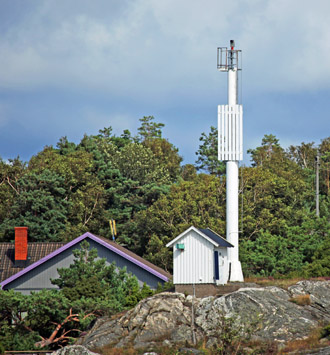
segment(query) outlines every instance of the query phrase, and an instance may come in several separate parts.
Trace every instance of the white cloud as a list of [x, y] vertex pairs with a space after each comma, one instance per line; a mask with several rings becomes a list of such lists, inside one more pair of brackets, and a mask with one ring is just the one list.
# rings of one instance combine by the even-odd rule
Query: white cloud
[[221, 1], [211, 0], [202, 2], [195, 0], [168, 1], [145, 0], [125, 1], [121, 7], [117, 1], [79, 2], [79, 8], [76, 1], [61, 2], [53, 1], [35, 3], [28, 0], [24, 4], [34, 4], [34, 11], [4, 30], [0, 39], [0, 87], [24, 89], [48, 86], [67, 88], [104, 91], [114, 95], [135, 95], [139, 97], [171, 95], [173, 91], [191, 91], [192, 96], [204, 93], [207, 88], [215, 88], [219, 79], [215, 72], [216, 46], [227, 46], [229, 39], [234, 38], [239, 48], [243, 49], [244, 78], [249, 90], [255, 92], [268, 90], [287, 91], [306, 89], [315, 90], [329, 87], [330, 71], [330, 23], [327, 18], [330, 11], [330, 3], [325, 0], [315, 0], [312, 7], [307, 0], [262, 0]]
[[82, 113], [83, 120], [85, 121], [85, 125], [92, 127], [97, 127], [100, 129], [111, 126], [115, 135], [120, 136], [123, 132], [124, 129], [129, 129], [133, 136], [137, 127], [137, 121], [136, 117], [132, 117], [131, 115], [123, 113], [122, 114], [118, 113], [112, 114], [110, 115], [105, 112], [91, 108], [85, 108]]

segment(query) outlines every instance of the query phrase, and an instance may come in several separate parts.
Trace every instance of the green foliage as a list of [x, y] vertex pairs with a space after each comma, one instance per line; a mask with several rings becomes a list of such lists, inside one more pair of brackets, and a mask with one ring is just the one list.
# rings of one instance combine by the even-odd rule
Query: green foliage
[[253, 167], [243, 168], [243, 179], [242, 183], [243, 195], [243, 231], [241, 235], [240, 250], [241, 259], [245, 275], [254, 275], [271, 276], [302, 274], [303, 268], [311, 262], [319, 241], [324, 239], [324, 235], [328, 234], [329, 227], [326, 221], [315, 218], [314, 208], [314, 196], [310, 166], [311, 152], [312, 146], [296, 147], [290, 147], [291, 153], [286, 153], [275, 136], [267, 135], [263, 138], [261, 146], [251, 151]]
[[252, 333], [256, 325], [250, 325], [249, 329], [244, 329], [237, 319], [231, 317], [227, 317], [223, 314], [220, 314], [218, 320], [218, 324], [210, 335], [210, 336], [215, 338], [215, 343], [213, 347], [215, 352], [220, 355], [233, 354], [245, 354], [245, 351], [240, 349], [242, 340], [242, 333], [245, 333], [245, 340], [248, 340]]
[[30, 240], [43, 240], [45, 235], [54, 241], [58, 241], [65, 227], [65, 223], [68, 211], [69, 204], [65, 197], [64, 179], [59, 175], [47, 169], [39, 173], [27, 173], [17, 180], [17, 189], [18, 193], [11, 207], [10, 214], [3, 222], [1, 229], [1, 234], [6, 238], [12, 237], [15, 226], [20, 226], [24, 225], [28, 227]]
[[[86, 312], [90, 312], [95, 304], [100, 301], [102, 305], [102, 309], [96, 307], [93, 311], [97, 311], [99, 315], [107, 308], [106, 314], [111, 314], [133, 306], [141, 300], [142, 294], [136, 277], [127, 273], [125, 268], [119, 270], [114, 263], [107, 264], [105, 258], [98, 258], [96, 249], [91, 249], [88, 242], [85, 240], [80, 244], [81, 248], [73, 251], [75, 258], [73, 263], [67, 268], [58, 268], [59, 278], [51, 280], [53, 284], [57, 285], [67, 299], [77, 305]], [[147, 292], [148, 287], [144, 285], [143, 294]], [[83, 299], [83, 303], [79, 302]]]
[[[9, 162], [4, 162], [0, 157], [0, 221], [1, 224], [5, 219], [9, 217], [12, 204], [13, 201], [19, 193], [17, 185], [17, 182], [24, 173], [27, 165], [23, 163], [18, 157], [14, 159], [9, 159]], [[1, 234], [0, 239], [1, 241]]]
[[167, 270], [171, 270], [172, 264], [171, 251], [165, 247], [166, 243], [192, 225], [196, 227], [209, 227], [217, 231], [222, 234], [224, 233], [225, 211], [225, 190], [224, 183], [219, 181], [219, 179], [212, 175], [199, 174], [195, 176], [195, 180], [187, 181], [182, 180], [176, 184], [171, 186], [169, 194], [161, 196], [152, 206], [136, 215], [136, 220], [139, 239], [135, 240], [143, 247], [140, 252], [151, 261]]
[[165, 284], [158, 283], [157, 290], [156, 288], [156, 293], [167, 292], [167, 291], [169, 292], [174, 290], [174, 285], [172, 281], [170, 279], [170, 281], [163, 283]]
[[165, 126], [164, 125], [163, 123], [159, 123], [153, 122], [154, 120], [154, 116], [144, 116], [144, 117], [140, 119], [141, 125], [142, 126], [138, 128], [139, 136], [141, 137], [139, 137], [141, 141], [146, 141], [151, 140], [155, 138], [161, 138], [162, 134], [162, 133], [161, 129]]
[[274, 135], [270, 134], [264, 136], [262, 140], [261, 146], [254, 149], [249, 149], [248, 152], [251, 156], [252, 166], [265, 166], [269, 168], [277, 162], [283, 159], [285, 154], [284, 149], [280, 146], [279, 141]]
[[[103, 128], [95, 135], [85, 135], [78, 144], [69, 141], [67, 137], [60, 138], [55, 148], [47, 146], [26, 164], [18, 158], [7, 161], [0, 160], [0, 241], [13, 240], [15, 226], [22, 225], [29, 226], [29, 241], [68, 241], [87, 231], [110, 238], [109, 219], [115, 219], [118, 233], [117, 241], [131, 250], [168, 270], [172, 267], [171, 251], [166, 248], [166, 243], [191, 225], [198, 227], [209, 227], [225, 235], [225, 165], [217, 160], [217, 128], [211, 127], [209, 133], [202, 133], [195, 166], [188, 164], [180, 167], [182, 160], [177, 149], [167, 140], [162, 137], [163, 123], [157, 123], [152, 115], [141, 118], [137, 136], [133, 137], [127, 129], [117, 137], [110, 126]], [[263, 137], [260, 146], [249, 150], [251, 157], [251, 167], [240, 167], [240, 204], [241, 208], [240, 235], [240, 253], [245, 275], [283, 275], [298, 274], [312, 276], [329, 274], [327, 257], [330, 213], [330, 138], [323, 139], [319, 145], [304, 142], [283, 150], [277, 137], [270, 134]], [[315, 158], [318, 150], [320, 155], [320, 219], [315, 219]], [[64, 291], [71, 300], [90, 294], [92, 287], [80, 281], [74, 291], [69, 287]], [[96, 279], [90, 278], [98, 295]], [[198, 175], [195, 169], [208, 173]]]
[[309, 169], [311, 172], [314, 168], [315, 164], [315, 160], [317, 153], [317, 149], [314, 144], [314, 142], [308, 143], [306, 143], [302, 142], [301, 145], [293, 146], [291, 145], [288, 150], [289, 155], [291, 159], [292, 160], [300, 167], [304, 169]]
[[198, 158], [196, 162], [196, 166], [197, 170], [201, 170], [208, 173], [219, 176], [225, 173], [225, 164], [218, 159], [218, 129], [212, 126], [211, 126], [209, 135], [202, 133], [202, 134], [199, 140], [202, 142], [196, 154]]
[[45, 289], [38, 292], [32, 292], [31, 295], [26, 297], [23, 304], [27, 315], [24, 319], [25, 325], [37, 332], [40, 336], [45, 337], [49, 336], [54, 329], [54, 323], [57, 324], [61, 323], [69, 313], [70, 305], [69, 300], [61, 293], [54, 290], [45, 290]]
[[168, 173], [170, 177], [171, 182], [176, 181], [179, 175], [181, 169], [180, 164], [182, 161], [182, 157], [178, 153], [178, 149], [176, 148], [164, 138], [156, 138], [144, 141], [143, 145], [151, 150], [157, 160], [158, 164], [164, 168]]
[[150, 184], [158, 182], [162, 184], [169, 183], [169, 174], [165, 167], [160, 164], [150, 149], [141, 144], [134, 143], [130, 143], [114, 154], [112, 158], [113, 166], [118, 169], [125, 178], [136, 181], [141, 185]]
[[328, 324], [328, 325], [322, 328], [321, 333], [321, 338], [326, 338], [330, 340], [330, 324]]
[[90, 249], [88, 242], [83, 240], [80, 249], [74, 250], [75, 259], [69, 268], [58, 269], [59, 278], [52, 282], [60, 287], [60, 290], [43, 290], [39, 292], [33, 292], [28, 296], [12, 291], [0, 291], [0, 341], [7, 350], [21, 350], [36, 349], [40, 346], [54, 348], [64, 345], [76, 338], [81, 331], [85, 330], [93, 319], [98, 316], [113, 314], [136, 305], [142, 298], [150, 296], [154, 293], [145, 283], [141, 289], [135, 276], [128, 274], [125, 269], [119, 269], [113, 264], [107, 265], [104, 259], [98, 259], [96, 249]]
[[11, 291], [6, 291], [0, 290], [0, 342], [6, 350], [19, 350], [34, 349], [34, 343], [40, 338], [36, 332], [27, 328], [24, 317], [26, 310], [26, 301], [28, 297], [10, 290]]
[[322, 242], [322, 240], [316, 244], [317, 246], [315, 251], [312, 257], [312, 261], [304, 267], [303, 271], [305, 276], [310, 277], [330, 276], [330, 238], [328, 234]]

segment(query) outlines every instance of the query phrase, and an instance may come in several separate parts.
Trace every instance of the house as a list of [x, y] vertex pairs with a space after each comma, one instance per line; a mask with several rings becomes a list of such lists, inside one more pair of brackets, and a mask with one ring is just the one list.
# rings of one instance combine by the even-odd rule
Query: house
[[72, 251], [78, 248], [81, 242], [85, 240], [90, 244], [90, 248], [96, 248], [99, 257], [106, 259], [108, 263], [115, 262], [117, 266], [121, 268], [126, 267], [127, 271], [136, 276], [141, 287], [144, 282], [152, 289], [157, 288], [159, 282], [162, 284], [170, 280], [171, 275], [162, 269], [149, 262], [116, 243], [100, 236], [96, 236], [88, 232], [67, 243], [27, 243], [27, 227], [17, 227], [15, 230], [15, 243], [0, 243], [0, 283], [3, 290], [13, 289], [27, 295], [32, 291], [37, 291], [43, 289], [55, 289], [58, 287], [52, 284], [50, 279], [58, 278], [57, 268], [69, 267], [73, 262], [74, 258]]
[[192, 226], [186, 230], [166, 245], [173, 248], [173, 281], [176, 292], [198, 293], [201, 294], [200, 290], [203, 290], [203, 294], [208, 295], [215, 294], [215, 285], [225, 285], [229, 279], [230, 269], [230, 265], [228, 261], [228, 248], [234, 247], [228, 241], [210, 229], [198, 229]]

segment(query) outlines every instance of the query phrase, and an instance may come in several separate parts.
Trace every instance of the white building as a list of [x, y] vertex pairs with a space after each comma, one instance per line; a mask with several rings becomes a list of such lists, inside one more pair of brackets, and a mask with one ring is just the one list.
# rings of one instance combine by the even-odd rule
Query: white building
[[178, 236], [166, 245], [168, 247], [173, 247], [173, 282], [177, 289], [177, 285], [197, 285], [204, 284], [221, 285], [226, 284], [230, 276], [230, 266], [228, 262], [228, 248], [234, 247], [228, 241], [210, 229], [198, 229], [192, 226]]

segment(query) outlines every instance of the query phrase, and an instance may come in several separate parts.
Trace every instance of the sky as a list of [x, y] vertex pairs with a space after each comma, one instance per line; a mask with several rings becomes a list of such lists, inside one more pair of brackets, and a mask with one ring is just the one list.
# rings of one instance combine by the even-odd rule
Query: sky
[[236, 48], [242, 50], [242, 71], [240, 77], [240, 98], [244, 111], [244, 163], [248, 164], [250, 159], [247, 150], [259, 146], [264, 134], [274, 134], [284, 148], [304, 142], [318, 142], [330, 136], [330, 20], [330, 0], [230, 0], [0, 0], [0, 157], [5, 160], [17, 157], [27, 161], [47, 145], [55, 146], [61, 137], [67, 136], [68, 140], [79, 143], [83, 136], [97, 134], [100, 129], [111, 126], [117, 136], [128, 128], [134, 136], [140, 124], [139, 119], [153, 114], [156, 122], [164, 123], [163, 136], [176, 146], [185, 163], [195, 163], [201, 132], [210, 132], [210, 126], [217, 126], [217, 105], [227, 103], [227, 74], [217, 71], [217, 47], [228, 47], [231, 39], [235, 40]]

